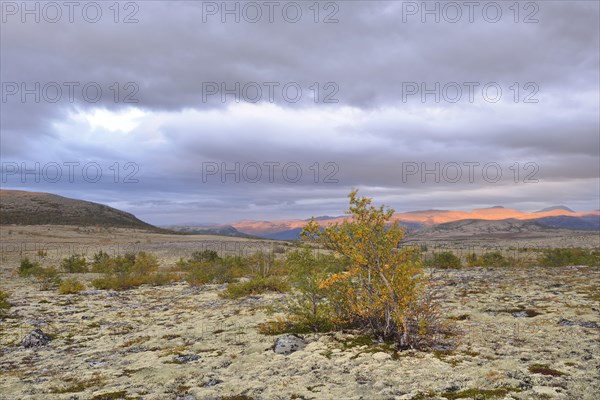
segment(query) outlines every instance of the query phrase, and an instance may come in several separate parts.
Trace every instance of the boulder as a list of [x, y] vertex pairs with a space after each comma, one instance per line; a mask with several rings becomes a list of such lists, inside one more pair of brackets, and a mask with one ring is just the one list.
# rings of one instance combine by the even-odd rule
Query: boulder
[[21, 343], [25, 348], [30, 348], [43, 346], [47, 344], [52, 340], [51, 336], [47, 335], [41, 329], [37, 328], [24, 337]]
[[281, 336], [276, 339], [273, 347], [273, 351], [278, 354], [287, 355], [297, 351], [302, 350], [306, 347], [307, 343], [303, 338], [297, 335], [293, 334]]

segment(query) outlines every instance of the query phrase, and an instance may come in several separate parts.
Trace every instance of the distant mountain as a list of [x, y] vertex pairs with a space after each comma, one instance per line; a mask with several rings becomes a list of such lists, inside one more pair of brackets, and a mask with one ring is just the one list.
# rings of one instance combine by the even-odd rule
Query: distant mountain
[[131, 214], [102, 204], [69, 198], [47, 193], [10, 190], [0, 190], [0, 224], [5, 225], [9, 224], [26, 225], [66, 225], [134, 228], [156, 231], [165, 231], [140, 220]]
[[258, 237], [269, 239], [282, 240], [296, 240], [300, 239], [300, 234], [303, 228], [296, 228], [294, 229], [262, 235]]
[[339, 217], [327, 216], [318, 216], [320, 217], [315, 217], [306, 219], [305, 221], [309, 221], [313, 219], [317, 221], [329, 220], [339, 218], [341, 217], [337, 216]]
[[584, 230], [600, 230], [600, 215], [587, 215], [578, 217], [568, 216], [551, 216], [541, 218], [534, 220], [543, 225], [558, 228]]
[[[596, 211], [585, 213], [577, 213], [563, 206], [558, 206], [536, 212], [525, 212], [500, 206], [495, 206], [467, 211], [437, 210], [426, 210], [397, 213], [392, 216], [392, 221], [398, 221], [399, 224], [407, 227], [407, 233], [411, 234], [422, 229], [456, 221], [521, 221], [540, 222], [534, 229], [541, 229], [549, 227], [567, 229], [592, 229], [599, 230], [596, 221], [600, 213]], [[239, 231], [256, 236], [265, 238], [290, 240], [298, 238], [298, 234], [309, 220], [296, 220], [257, 221], [247, 220], [231, 225]], [[327, 226], [336, 223], [341, 223], [346, 216], [339, 217], [320, 217], [314, 219], [322, 226]], [[509, 231], [516, 229], [514, 224], [499, 224], [498, 226]], [[443, 229], [453, 229], [454, 225], [448, 227]], [[560, 217], [573, 217], [571, 218], [558, 218]]]
[[210, 235], [241, 237], [249, 238], [253, 236], [241, 232], [229, 225], [215, 225], [213, 226], [166, 226], [165, 228], [178, 232], [187, 234]]
[[574, 211], [568, 207], [561, 205], [557, 205], [559, 206], [554, 206], [542, 209], [543, 210], [536, 211], [537, 213], [554, 211], [558, 210], [567, 211], [571, 213], [575, 213], [575, 211]]

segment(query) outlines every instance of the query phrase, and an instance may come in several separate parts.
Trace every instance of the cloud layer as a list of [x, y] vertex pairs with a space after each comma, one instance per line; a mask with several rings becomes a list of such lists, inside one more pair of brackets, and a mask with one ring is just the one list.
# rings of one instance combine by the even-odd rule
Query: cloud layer
[[505, 2], [481, 2], [470, 11], [463, 3], [427, 2], [428, 13], [419, 2], [320, 2], [274, 2], [271, 16], [265, 2], [228, 2], [225, 11], [221, 2], [119, 2], [119, 14], [107, 3], [99, 3], [100, 18], [88, 1], [73, 10], [71, 24], [66, 7], [57, 23], [55, 10], [38, 5], [40, 22], [23, 10], [20, 2], [2, 2], [1, 49], [2, 111], [1, 115], [3, 187], [51, 192], [115, 205], [153, 223], [230, 222], [246, 218], [267, 219], [341, 213], [345, 208], [345, 196], [353, 186], [400, 211], [434, 208], [470, 209], [500, 204], [529, 211], [562, 202], [577, 210], [598, 209], [599, 188], [599, 31], [600, 5], [587, 1], [522, 2], [518, 9]]

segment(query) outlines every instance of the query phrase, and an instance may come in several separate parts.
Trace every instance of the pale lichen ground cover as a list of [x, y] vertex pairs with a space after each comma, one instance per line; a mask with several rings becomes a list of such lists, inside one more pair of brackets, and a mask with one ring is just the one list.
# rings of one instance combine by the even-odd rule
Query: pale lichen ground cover
[[[146, 287], [120, 292], [88, 291], [75, 296], [40, 291], [28, 280], [3, 276], [2, 289], [11, 292], [12, 309], [0, 324], [0, 399], [88, 399], [112, 393], [117, 398], [170, 399], [216, 399], [239, 395], [257, 399], [368, 399], [473, 398], [528, 399], [596, 399], [600, 389], [600, 328], [600, 306], [599, 301], [600, 271], [597, 267], [498, 269], [478, 268], [444, 272], [445, 311], [459, 330], [455, 350], [430, 352], [407, 351], [395, 353], [385, 345], [366, 345], [350, 333], [306, 335], [309, 344], [305, 349], [285, 357], [270, 350], [275, 337], [258, 334], [256, 325], [273, 317], [269, 308], [280, 309], [286, 295], [271, 294], [234, 300], [221, 299], [218, 295], [223, 286], [189, 287], [185, 282], [162, 287]], [[22, 337], [37, 326], [54, 338], [47, 346], [27, 350], [19, 345]], [[544, 366], [543, 373], [533, 372], [531, 368], [539, 364]], [[565, 320], [590, 326], [568, 325]]]

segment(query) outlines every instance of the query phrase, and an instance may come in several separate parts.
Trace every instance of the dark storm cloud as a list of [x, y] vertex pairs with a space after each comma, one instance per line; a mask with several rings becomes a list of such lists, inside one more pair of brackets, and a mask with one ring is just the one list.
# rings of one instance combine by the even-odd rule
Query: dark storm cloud
[[[1, 185], [69, 194], [118, 206], [156, 223], [222, 221], [250, 218], [306, 217], [315, 214], [340, 214], [351, 186], [403, 210], [419, 208], [467, 208], [500, 204], [530, 209], [559, 202], [584, 209], [597, 208], [598, 152], [599, 7], [597, 2], [537, 2], [536, 23], [522, 23], [532, 9], [521, 8], [517, 24], [508, 3], [502, 3], [503, 16], [498, 23], [486, 22], [478, 10], [471, 24], [465, 14], [459, 23], [420, 21], [421, 15], [403, 15], [409, 2], [338, 2], [337, 23], [314, 23], [307, 3], [301, 3], [305, 16], [297, 23], [288, 23], [276, 12], [274, 23], [220, 22], [220, 15], [202, 17], [207, 2], [151, 2], [138, 2], [137, 24], [114, 23], [107, 3], [103, 3], [104, 18], [94, 25], [76, 17], [75, 23], [20, 22], [20, 15], [3, 15], [1, 43], [3, 96], [8, 83], [58, 82], [63, 88], [63, 95], [57, 103], [35, 102], [30, 94], [23, 103], [19, 93], [1, 100], [2, 160], [10, 163], [96, 162], [102, 165], [104, 180], [97, 182], [21, 182], [17, 173]], [[273, 182], [224, 182], [220, 173], [206, 177], [206, 164], [233, 167], [238, 161], [242, 168], [249, 163], [299, 163], [304, 178], [296, 183], [287, 182], [278, 170]], [[420, 172], [402, 179], [408, 164], [434, 168], [437, 161], [442, 167], [451, 163], [498, 163], [504, 175], [498, 182], [487, 182], [479, 171], [473, 182], [421, 179]], [[206, 95], [206, 82], [225, 83], [229, 88], [255, 81], [263, 90], [263, 100], [256, 105]], [[463, 95], [457, 103], [405, 93], [411, 82], [432, 90], [436, 84], [458, 83]], [[142, 113], [128, 129], [113, 129], [105, 122], [135, 107]], [[285, 102], [280, 89], [287, 82], [296, 82], [304, 89], [301, 102]], [[85, 101], [79, 88], [92, 81], [104, 90], [98, 102]], [[502, 88], [502, 98], [494, 104], [485, 100], [480, 89], [490, 82]], [[124, 163], [136, 163], [138, 183], [123, 184]], [[537, 164], [536, 183], [522, 183], [525, 163]], [[323, 182], [326, 163], [335, 163], [337, 183]], [[269, 104], [265, 82], [278, 82], [274, 104]], [[337, 84], [336, 103], [323, 104], [322, 96], [332, 92], [329, 82]], [[69, 100], [63, 82], [78, 82], [74, 101]], [[309, 87], [317, 81], [322, 100], [315, 105]], [[120, 183], [113, 183], [110, 166], [119, 161]], [[89, 117], [101, 107], [110, 113], [93, 121]], [[474, 101], [470, 102], [466, 82], [475, 82]], [[516, 183], [510, 167], [518, 161], [521, 171]], [[119, 89], [117, 101], [112, 86], [116, 82]], [[320, 20], [330, 12], [321, 8]], [[315, 162], [320, 174], [315, 184]], [[125, 103], [127, 95], [138, 102]], [[525, 103], [526, 96], [538, 102]]]

